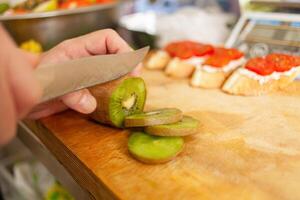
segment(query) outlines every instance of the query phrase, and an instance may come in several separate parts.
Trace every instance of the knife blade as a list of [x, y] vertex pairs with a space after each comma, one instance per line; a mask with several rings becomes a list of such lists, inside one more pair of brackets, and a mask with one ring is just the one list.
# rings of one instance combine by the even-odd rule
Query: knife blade
[[127, 74], [131, 71], [143, 60], [149, 49], [149, 47], [145, 47], [138, 50], [126, 53], [102, 55], [81, 58], [55, 64], [41, 65], [34, 71], [34, 75], [40, 84], [43, 90], [43, 94], [41, 102], [45, 102], [71, 92], [103, 83], [119, 78]]

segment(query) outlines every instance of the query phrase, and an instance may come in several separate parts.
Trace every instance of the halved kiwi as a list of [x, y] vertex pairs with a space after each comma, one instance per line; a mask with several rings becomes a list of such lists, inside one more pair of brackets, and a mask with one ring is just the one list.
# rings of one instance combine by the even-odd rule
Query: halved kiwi
[[146, 98], [146, 87], [143, 79], [135, 77], [126, 77], [103, 84], [99, 85], [89, 88], [89, 90], [94, 97], [96, 98], [97, 102], [97, 108], [90, 116], [97, 121], [103, 123], [112, 125], [118, 127], [123, 127], [124, 120], [126, 116], [142, 112], [143, 111]]
[[174, 123], [180, 121], [182, 118], [182, 113], [183, 112], [178, 109], [174, 108], [163, 108], [165, 109], [161, 109], [148, 112], [141, 113], [130, 115], [125, 117], [125, 122], [124, 120], [125, 127], [141, 127], [157, 125]]
[[147, 134], [143, 132], [133, 132], [130, 136], [128, 142], [128, 147], [129, 151], [133, 157], [142, 162], [149, 164], [153, 164], [164, 163], [171, 160], [173, 158], [179, 153], [180, 153], [184, 146], [184, 142], [183, 138], [179, 137], [169, 137], [155, 136]]
[[199, 121], [191, 117], [187, 116], [183, 116], [182, 120], [178, 122], [171, 124], [167, 124], [151, 126], [145, 127], [145, 132], [152, 135], [165, 136], [185, 136], [195, 134], [198, 132], [199, 126]]

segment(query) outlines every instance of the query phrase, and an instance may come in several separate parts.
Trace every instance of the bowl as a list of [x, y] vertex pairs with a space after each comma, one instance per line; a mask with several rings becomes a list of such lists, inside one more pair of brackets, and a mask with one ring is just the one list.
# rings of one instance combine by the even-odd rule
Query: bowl
[[68, 10], [60, 10], [48, 12], [23, 14], [7, 16], [4, 15], [0, 16], [0, 21], [18, 44], [31, 39], [38, 41], [43, 47], [46, 50], [56, 45], [64, 40], [104, 28], [114, 28], [117, 24], [117, 7], [118, 3], [117, 1], [113, 3], [102, 4], [79, 8]]
[[121, 17], [119, 21], [119, 27], [121, 31], [121, 32], [132, 45], [132, 46], [136, 48], [140, 48], [145, 46], [149, 46], [152, 48], [156, 48], [156, 43], [157, 37], [155, 28], [156, 26], [156, 21], [157, 15], [153, 12], [146, 12], [144, 13], [137, 13], [126, 15]]

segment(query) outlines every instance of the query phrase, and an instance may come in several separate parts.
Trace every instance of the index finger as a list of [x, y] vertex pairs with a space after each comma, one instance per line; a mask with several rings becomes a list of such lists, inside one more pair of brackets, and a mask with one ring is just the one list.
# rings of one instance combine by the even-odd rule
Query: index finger
[[[106, 29], [94, 32], [93, 32], [86, 35], [64, 41], [43, 55], [43, 58], [41, 59], [41, 63], [55, 63], [69, 60], [94, 55], [112, 54], [125, 52], [132, 51], [131, 47], [120, 37], [118, 33], [111, 29]], [[58, 55], [57, 52], [61, 52]]]

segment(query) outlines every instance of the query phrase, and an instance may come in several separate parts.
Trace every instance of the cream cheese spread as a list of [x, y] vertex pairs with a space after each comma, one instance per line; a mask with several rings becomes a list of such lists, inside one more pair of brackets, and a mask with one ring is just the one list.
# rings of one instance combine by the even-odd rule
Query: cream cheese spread
[[230, 61], [228, 64], [223, 67], [215, 67], [208, 65], [204, 65], [203, 64], [202, 69], [205, 71], [209, 73], [223, 72], [227, 72], [231, 71], [244, 64], [245, 62], [245, 58], [243, 57], [240, 58], [235, 60]]
[[283, 72], [273, 72], [272, 74], [264, 76], [258, 74], [245, 68], [240, 68], [238, 72], [243, 75], [248, 76], [250, 78], [257, 80], [261, 85], [271, 80], [279, 80], [281, 76], [289, 76], [293, 74], [293, 73], [297, 71], [297, 68], [299, 68], [300, 66], [299, 66], [295, 67], [294, 67], [287, 71]]
[[207, 57], [206, 56], [198, 57], [194, 56], [188, 59], [184, 59], [184, 61], [192, 65], [197, 66], [202, 65], [204, 61], [205, 61]]

